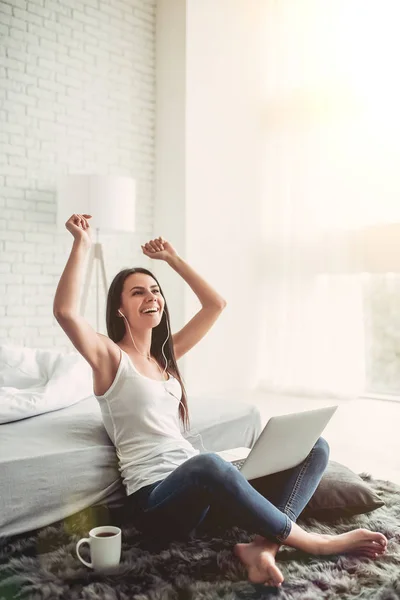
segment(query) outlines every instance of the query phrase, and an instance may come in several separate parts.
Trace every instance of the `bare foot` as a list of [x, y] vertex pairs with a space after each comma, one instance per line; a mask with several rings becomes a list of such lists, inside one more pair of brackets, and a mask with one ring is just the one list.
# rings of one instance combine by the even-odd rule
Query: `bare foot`
[[383, 534], [365, 529], [359, 529], [337, 535], [328, 535], [312, 533], [308, 533], [303, 530], [296, 524], [292, 522], [292, 528], [290, 534], [285, 540], [285, 545], [291, 546], [313, 554], [322, 555], [346, 553], [344, 554], [350, 554], [365, 555], [375, 559], [377, 555], [383, 554], [386, 550], [387, 544], [387, 539]]
[[277, 552], [279, 548], [278, 544], [271, 542], [260, 536], [256, 536], [253, 542], [246, 544], [244, 543], [236, 544], [234, 548], [234, 552], [246, 567], [248, 572], [249, 581], [256, 583], [263, 583], [267, 585], [280, 587], [284, 579], [283, 575], [276, 565], [275, 558]]
[[374, 558], [386, 552], [387, 544], [387, 539], [382, 533], [374, 532], [364, 529], [358, 529], [346, 533], [334, 536], [328, 535], [321, 535], [319, 554], [336, 554], [340, 553], [362, 555], [366, 556], [370, 558]]

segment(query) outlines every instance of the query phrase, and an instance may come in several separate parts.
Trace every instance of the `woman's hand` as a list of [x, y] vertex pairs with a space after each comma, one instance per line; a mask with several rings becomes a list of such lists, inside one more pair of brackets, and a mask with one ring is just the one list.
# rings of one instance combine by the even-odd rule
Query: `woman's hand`
[[162, 237], [160, 236], [159, 238], [152, 240], [145, 244], [141, 246], [143, 253], [147, 256], [153, 259], [158, 259], [167, 261], [173, 257], [178, 256], [178, 254], [171, 244]]
[[67, 229], [73, 236], [75, 240], [83, 241], [91, 245], [91, 233], [90, 226], [88, 221], [91, 217], [91, 215], [85, 214], [74, 214], [66, 221], [65, 226]]

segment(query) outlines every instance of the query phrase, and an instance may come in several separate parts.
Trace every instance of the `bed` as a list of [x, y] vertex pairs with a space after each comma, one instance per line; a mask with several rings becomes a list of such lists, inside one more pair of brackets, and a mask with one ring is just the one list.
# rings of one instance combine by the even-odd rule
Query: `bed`
[[[68, 407], [0, 425], [0, 535], [13, 535], [33, 530], [58, 521], [90, 506], [104, 504], [114, 507], [122, 505], [125, 493], [119, 474], [115, 451], [102, 423], [100, 408], [94, 396], [90, 396]], [[261, 420], [257, 409], [245, 402], [231, 402], [227, 405], [213, 398], [188, 398], [191, 417], [192, 429], [200, 431], [205, 449], [214, 451], [223, 450], [237, 446], [251, 447], [261, 431]], [[200, 438], [189, 433], [186, 437], [201, 451]]]

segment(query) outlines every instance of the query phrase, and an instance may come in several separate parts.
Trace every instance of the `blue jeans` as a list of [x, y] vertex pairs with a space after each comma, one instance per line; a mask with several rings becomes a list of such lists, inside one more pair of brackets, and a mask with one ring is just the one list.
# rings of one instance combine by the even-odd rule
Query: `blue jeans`
[[329, 446], [323, 438], [319, 439], [305, 460], [294, 468], [250, 481], [243, 476], [238, 469], [214, 453], [203, 453], [187, 460], [164, 479], [141, 489], [129, 496], [129, 506], [140, 513], [139, 521], [144, 530], [171, 540], [188, 536], [194, 529], [202, 523], [211, 508], [228, 518], [231, 525], [235, 525], [279, 543], [283, 542], [289, 534], [292, 526], [315, 492], [327, 465], [329, 457]]

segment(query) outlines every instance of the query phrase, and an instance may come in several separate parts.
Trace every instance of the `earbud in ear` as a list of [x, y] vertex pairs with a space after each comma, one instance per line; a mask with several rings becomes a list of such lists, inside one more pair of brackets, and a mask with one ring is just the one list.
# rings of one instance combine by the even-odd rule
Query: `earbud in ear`
[[122, 317], [126, 316], [121, 312], [122, 311], [118, 309], [118, 311]]

